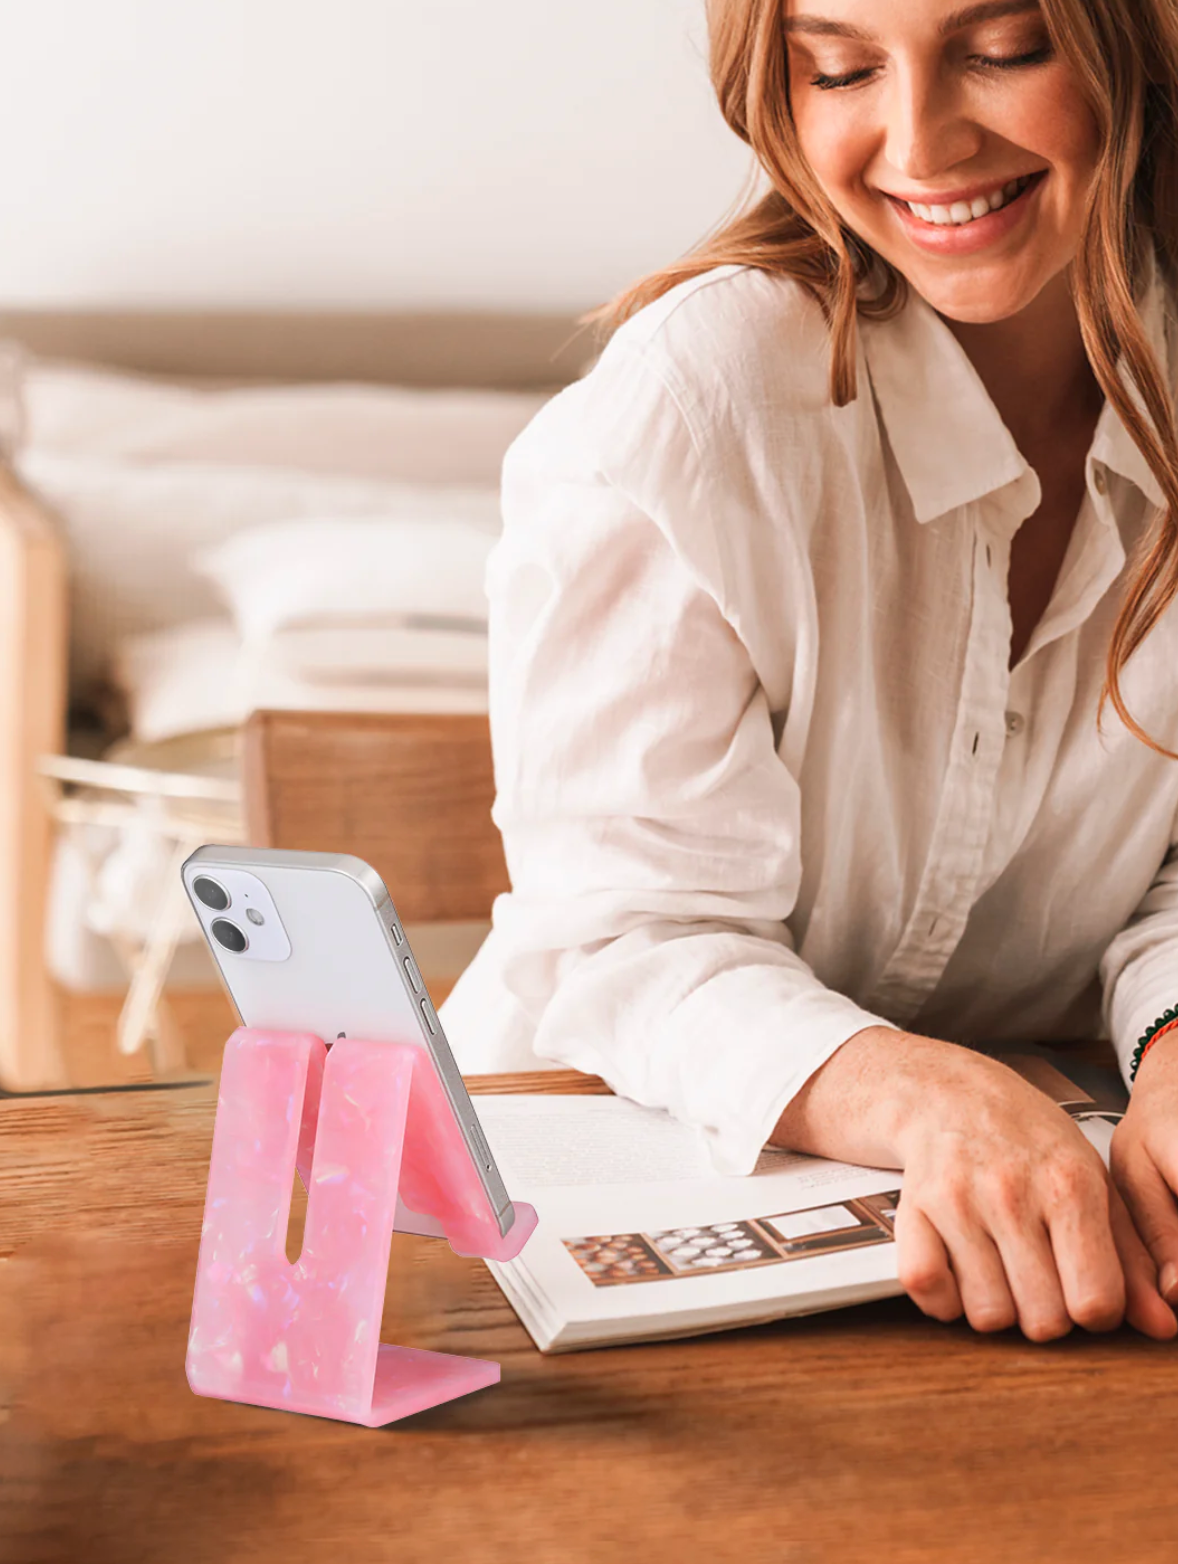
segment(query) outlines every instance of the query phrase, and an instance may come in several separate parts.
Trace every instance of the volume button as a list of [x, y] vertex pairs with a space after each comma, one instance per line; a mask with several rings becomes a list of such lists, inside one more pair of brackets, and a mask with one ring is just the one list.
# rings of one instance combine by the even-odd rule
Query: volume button
[[429, 1001], [427, 997], [423, 997], [420, 1002], [421, 1011], [426, 1025], [431, 1035], [436, 1034], [436, 1027], [431, 1016], [430, 1011]]
[[418, 971], [411, 957], [407, 956], [404, 959], [404, 966], [410, 982], [415, 991], [420, 992], [423, 985]]
[[482, 1162], [487, 1171], [492, 1171], [493, 1161], [487, 1141], [480, 1125], [477, 1121], [471, 1124], [470, 1128]]

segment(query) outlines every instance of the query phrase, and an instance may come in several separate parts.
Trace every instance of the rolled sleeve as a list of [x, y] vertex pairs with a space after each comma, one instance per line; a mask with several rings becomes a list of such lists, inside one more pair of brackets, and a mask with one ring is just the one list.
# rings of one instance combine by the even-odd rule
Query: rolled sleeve
[[[641, 352], [618, 346], [610, 373], [592, 375], [555, 398], [511, 448], [503, 465], [503, 532], [489, 559], [490, 706], [496, 785], [493, 818], [502, 835], [513, 889], [494, 903], [494, 937], [503, 983], [532, 1024], [538, 1056], [603, 1076], [617, 1092], [699, 1128], [721, 1173], [749, 1173], [784, 1106], [844, 1041], [867, 1026], [893, 1024], [825, 986], [796, 952], [787, 921], [799, 895], [801, 798], [797, 782], [777, 752], [768, 700], [740, 636], [721, 608], [723, 514], [709, 499], [707, 462], [672, 387]], [[798, 581], [799, 603], [782, 600], [782, 618], [798, 610], [807, 586]]]

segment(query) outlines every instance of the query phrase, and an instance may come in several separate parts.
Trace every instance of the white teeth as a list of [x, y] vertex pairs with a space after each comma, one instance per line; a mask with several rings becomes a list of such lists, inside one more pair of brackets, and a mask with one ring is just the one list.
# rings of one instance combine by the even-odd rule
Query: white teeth
[[960, 226], [979, 219], [1000, 209], [1023, 190], [1029, 182], [1029, 176], [1008, 183], [987, 195], [974, 198], [971, 202], [959, 201], [947, 206], [907, 202], [909, 209], [922, 220], [940, 226]]

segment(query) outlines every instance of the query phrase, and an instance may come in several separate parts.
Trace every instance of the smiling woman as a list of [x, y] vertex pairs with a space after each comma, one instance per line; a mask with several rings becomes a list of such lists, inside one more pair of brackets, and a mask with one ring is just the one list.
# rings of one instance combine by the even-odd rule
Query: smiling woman
[[[823, 15], [812, 14], [800, 0], [709, 0], [712, 77], [726, 122], [752, 148], [774, 187], [764, 198], [681, 261], [642, 280], [585, 318], [609, 330], [683, 279], [730, 261], [794, 277], [818, 299], [831, 325], [833, 402], [840, 407], [855, 396], [854, 320], [889, 317], [901, 305], [909, 282], [952, 318], [994, 320], [1033, 300], [1053, 258], [1071, 260], [1068, 278], [1083, 344], [1102, 391], [1125, 422], [1166, 497], [1167, 513], [1144, 557], [1110, 641], [1105, 689], [1123, 722], [1149, 743], [1120, 694], [1120, 670], [1178, 591], [1178, 449], [1169, 390], [1134, 311], [1145, 244], [1155, 241], [1171, 278], [1178, 269], [1178, 13], [1169, 0], [985, 0], [960, 8], [935, 0], [821, 0]], [[879, 133], [883, 112], [901, 141], [924, 137], [898, 149], [894, 191], [880, 187], [908, 241], [901, 249], [863, 186], [853, 199], [839, 169], [856, 160], [865, 125]], [[1003, 226], [984, 221], [979, 235], [928, 233], [942, 216], [905, 224], [902, 212], [915, 184], [918, 204], [951, 210], [1033, 174]], [[1002, 168], [971, 171], [968, 184], [953, 171], [977, 158], [978, 137]], [[1037, 206], [1028, 255], [1016, 241], [1024, 207]], [[866, 103], [819, 105], [817, 94], [850, 95], [867, 86]], [[972, 257], [967, 268], [922, 267], [922, 257]], [[920, 159], [932, 151], [932, 176], [922, 179]], [[1004, 250], [993, 260], [978, 255], [1000, 240]], [[1050, 171], [1052, 190], [1039, 191]]]
[[[770, 188], [689, 254], [588, 315], [612, 333], [591, 373], [550, 402], [511, 446], [502, 468], [504, 530], [487, 563], [496, 807], [513, 888], [496, 900], [492, 933], [446, 1003], [442, 1020], [466, 1069], [563, 1062], [700, 1128], [721, 1172], [748, 1173], [765, 1142], [905, 1171], [896, 1231], [901, 1280], [926, 1313], [1041, 1339], [1129, 1322], [1159, 1339], [1178, 1333], [1178, 921], [1178, 456], [1172, 393], [1178, 378], [1178, 9], [1167, 0], [710, 0], [711, 76], [727, 124], [753, 148]], [[1055, 1104], [1006, 1067], [957, 1043], [1110, 1036], [1134, 1093], [1106, 1169]]]

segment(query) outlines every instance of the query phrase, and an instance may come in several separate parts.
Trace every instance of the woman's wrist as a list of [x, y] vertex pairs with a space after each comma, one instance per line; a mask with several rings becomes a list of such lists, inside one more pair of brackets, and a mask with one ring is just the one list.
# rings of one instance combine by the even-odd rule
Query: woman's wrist
[[956, 1044], [878, 1024], [851, 1036], [790, 1101], [777, 1123], [771, 1142], [802, 1152], [870, 1165], [904, 1167], [908, 1148], [928, 1123], [942, 1121], [946, 1097], [960, 1099], [963, 1091], [976, 1090], [980, 1075], [1002, 1066]]
[[1178, 1063], [1178, 1029], [1162, 1035], [1159, 1031], [1154, 1042], [1143, 1051], [1131, 1081], [1130, 1102], [1141, 1093], [1143, 1087], [1151, 1086], [1154, 1082], [1174, 1076]]
[[1178, 1005], [1163, 1012], [1143, 1033], [1138, 1040], [1130, 1065], [1129, 1076], [1131, 1087], [1135, 1085], [1146, 1056], [1155, 1051], [1155, 1045], [1178, 1034]]

